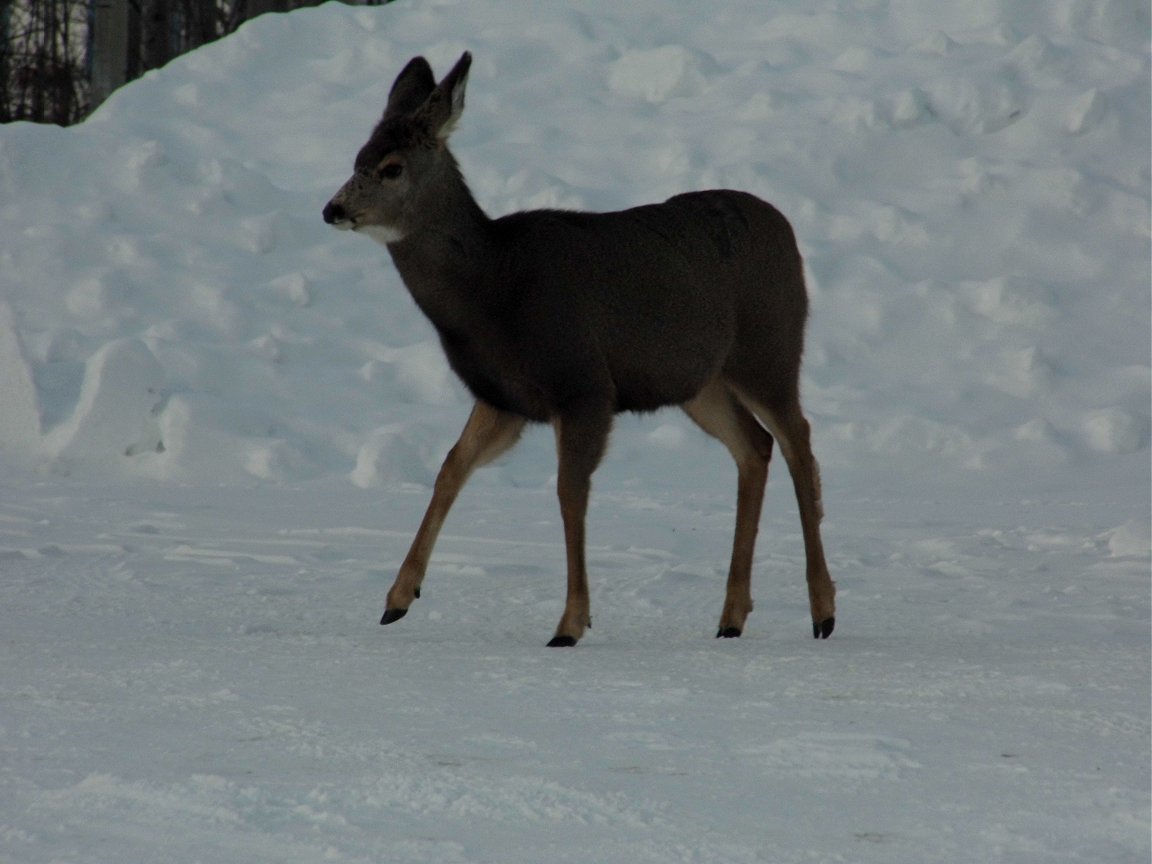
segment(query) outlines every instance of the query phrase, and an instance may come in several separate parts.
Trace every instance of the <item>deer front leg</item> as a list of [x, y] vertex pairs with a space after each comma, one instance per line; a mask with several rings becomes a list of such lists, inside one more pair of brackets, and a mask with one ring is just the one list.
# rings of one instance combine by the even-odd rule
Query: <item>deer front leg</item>
[[604, 452], [611, 427], [613, 414], [611, 406], [586, 403], [567, 411], [553, 420], [558, 452], [557, 489], [565, 536], [567, 571], [567, 592], [565, 608], [549, 647], [574, 647], [591, 624], [590, 604], [585, 555], [585, 521], [591, 477]]
[[475, 469], [495, 459], [516, 443], [525, 423], [524, 418], [501, 411], [478, 400], [459, 438], [448, 454], [436, 478], [433, 495], [410, 549], [387, 596], [386, 609], [380, 622], [384, 626], [404, 617], [413, 601], [420, 596], [420, 590], [434, 545], [447, 515], [461, 488]]

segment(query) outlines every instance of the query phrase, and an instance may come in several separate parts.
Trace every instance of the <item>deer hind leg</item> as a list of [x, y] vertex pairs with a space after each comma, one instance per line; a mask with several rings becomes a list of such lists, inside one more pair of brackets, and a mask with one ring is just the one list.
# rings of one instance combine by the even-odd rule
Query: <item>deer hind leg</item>
[[590, 489], [591, 476], [605, 451], [614, 413], [609, 405], [586, 404], [573, 407], [556, 417], [553, 422], [558, 452], [557, 490], [565, 536], [567, 567], [567, 593], [564, 611], [549, 647], [574, 647], [591, 623], [590, 604], [585, 555], [585, 520]]
[[819, 468], [810, 446], [810, 427], [795, 396], [767, 404], [740, 390], [739, 398], [769, 430], [779, 444], [792, 476], [801, 522], [807, 562], [806, 571], [814, 638], [829, 638], [835, 626], [835, 585], [828, 572], [820, 532], [820, 524], [823, 514]]
[[773, 444], [772, 437], [738, 401], [722, 383], [716, 381], [706, 387], [691, 401], [681, 406], [690, 418], [706, 432], [721, 441], [728, 449], [736, 463], [738, 471], [738, 487], [735, 532], [725, 600], [716, 637], [728, 638], [739, 637], [743, 631], [746, 619], [753, 609], [751, 593], [751, 570], [764, 493]]
[[444, 521], [461, 488], [475, 469], [495, 459], [516, 443], [525, 424], [524, 418], [498, 410], [483, 402], [477, 401], [459, 439], [448, 454], [437, 475], [432, 497], [409, 551], [387, 596], [386, 609], [380, 623], [389, 624], [403, 617], [414, 599], [420, 597], [420, 590], [434, 545]]

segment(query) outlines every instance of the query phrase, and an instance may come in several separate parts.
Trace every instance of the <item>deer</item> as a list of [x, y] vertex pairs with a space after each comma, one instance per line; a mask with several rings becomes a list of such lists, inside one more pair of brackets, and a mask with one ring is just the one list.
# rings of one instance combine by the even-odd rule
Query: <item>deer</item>
[[827, 568], [821, 538], [821, 481], [798, 391], [808, 305], [802, 258], [791, 225], [774, 206], [748, 193], [730, 190], [690, 191], [662, 202], [606, 213], [541, 208], [490, 218], [476, 202], [447, 143], [462, 114], [472, 54], [466, 51], [438, 84], [427, 59], [417, 56], [405, 65], [390, 89], [383, 115], [354, 159], [354, 173], [323, 208], [323, 221], [336, 229], [356, 231], [385, 245], [406, 288], [438, 336], [449, 365], [475, 399], [469, 417], [435, 477], [430, 503], [387, 596], [381, 624], [392, 624], [406, 615], [421, 589], [437, 537], [457, 496], [473, 472], [511, 449], [528, 423], [552, 425], [558, 458], [556, 485], [565, 545], [567, 588], [564, 610], [548, 647], [574, 647], [591, 625], [584, 530], [592, 477], [605, 451], [616, 414], [679, 406], [696, 425], [726, 446], [738, 469], [735, 532], [717, 638], [741, 637], [752, 608], [751, 571], [770, 459], [777, 441], [791, 474], [801, 522], [813, 636], [827, 640], [835, 625], [835, 587]]

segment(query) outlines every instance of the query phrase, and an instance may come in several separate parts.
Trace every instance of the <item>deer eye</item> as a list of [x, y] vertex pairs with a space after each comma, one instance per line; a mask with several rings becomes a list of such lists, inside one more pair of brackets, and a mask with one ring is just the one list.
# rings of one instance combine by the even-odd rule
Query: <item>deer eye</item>
[[403, 165], [398, 162], [389, 162], [381, 166], [378, 173], [381, 178], [388, 179], [397, 179], [403, 172]]

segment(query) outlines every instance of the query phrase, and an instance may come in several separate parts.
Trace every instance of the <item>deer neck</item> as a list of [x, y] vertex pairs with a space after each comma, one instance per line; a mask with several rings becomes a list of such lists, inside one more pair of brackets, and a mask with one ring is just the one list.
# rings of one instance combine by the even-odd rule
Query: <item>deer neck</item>
[[495, 246], [491, 220], [474, 199], [463, 180], [438, 189], [420, 218], [402, 239], [388, 244], [388, 248], [402, 279], [417, 303], [438, 329], [458, 332], [467, 329], [480, 309], [492, 301], [495, 281], [492, 276]]

